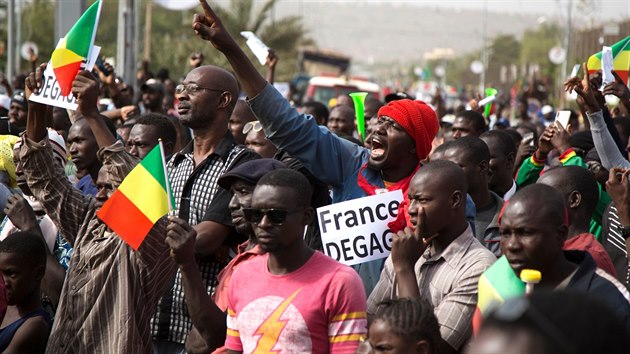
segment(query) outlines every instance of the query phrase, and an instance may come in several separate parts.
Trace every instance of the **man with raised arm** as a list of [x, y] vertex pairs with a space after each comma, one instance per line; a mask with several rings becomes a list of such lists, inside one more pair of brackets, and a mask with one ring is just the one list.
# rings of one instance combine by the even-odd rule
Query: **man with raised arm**
[[[73, 83], [72, 91], [78, 102], [78, 109], [91, 129], [100, 148], [97, 154], [103, 165], [98, 174], [97, 183], [98, 192], [96, 197], [86, 196], [72, 186], [66, 177], [63, 168], [52, 159], [52, 149], [47, 136], [46, 126], [47, 116], [51, 111], [47, 106], [29, 101], [29, 111], [26, 131], [20, 153], [23, 171], [31, 191], [66, 239], [74, 247], [46, 353], [151, 353], [151, 343], [149, 321], [156, 308], [159, 296], [166, 291], [176, 271], [176, 266], [169, 256], [169, 249], [165, 243], [167, 219], [162, 218], [155, 224], [136, 252], [96, 217], [96, 213], [138, 161], [135, 157], [126, 152], [121, 142], [117, 141], [108, 129], [104, 119], [97, 110], [98, 82], [86, 71], [81, 71]], [[36, 73], [31, 73], [27, 80], [27, 95], [41, 88], [41, 74], [45, 67], [44, 63]]]
[[[402, 190], [405, 197], [412, 176], [431, 150], [431, 143], [439, 128], [439, 123], [435, 112], [424, 102], [405, 99], [391, 102], [378, 111], [379, 122], [373, 133], [370, 150], [340, 138], [323, 127], [319, 127], [312, 117], [299, 114], [284, 97], [261, 76], [246, 55], [228, 32], [210, 6], [203, 0], [199, 0], [205, 13], [195, 14], [192, 27], [197, 35], [207, 41], [224, 54], [238, 77], [243, 89], [249, 98], [248, 102], [263, 126], [266, 136], [280, 149], [285, 151], [298, 160], [324, 183], [331, 185], [333, 189], [333, 202], [348, 200], [392, 190]], [[362, 263], [357, 268], [368, 294], [378, 281], [383, 260]], [[398, 223], [393, 227], [396, 231], [410, 225], [407, 208], [403, 206], [399, 215]]]

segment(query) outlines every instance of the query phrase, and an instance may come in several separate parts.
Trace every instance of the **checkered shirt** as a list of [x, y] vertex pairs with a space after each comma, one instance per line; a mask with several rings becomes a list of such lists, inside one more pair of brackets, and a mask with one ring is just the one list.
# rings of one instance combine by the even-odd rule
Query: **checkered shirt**
[[[217, 183], [220, 176], [229, 169], [252, 158], [252, 153], [243, 146], [236, 143], [230, 132], [228, 131], [213, 153], [197, 166], [195, 166], [193, 156], [193, 142], [172, 157], [167, 166], [175, 204], [174, 214], [194, 225], [198, 224], [203, 218], [219, 187]], [[178, 271], [174, 280], [172, 289], [162, 296], [159, 302], [157, 311], [151, 320], [151, 330], [153, 339], [184, 344], [187, 336], [192, 327], [192, 322], [190, 318], [184, 298], [184, 292], [181, 275]], [[209, 294], [213, 292], [217, 284], [217, 275], [225, 266], [229, 260], [222, 262], [216, 262], [213, 259], [198, 261], [198, 265]]]

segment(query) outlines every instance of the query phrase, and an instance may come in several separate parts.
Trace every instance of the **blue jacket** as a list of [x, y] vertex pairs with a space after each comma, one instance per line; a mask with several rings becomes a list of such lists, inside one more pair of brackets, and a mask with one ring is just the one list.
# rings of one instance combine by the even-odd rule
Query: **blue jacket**
[[[333, 190], [333, 203], [364, 197], [366, 193], [357, 185], [357, 175], [361, 167], [368, 162], [369, 154], [369, 149], [359, 146], [332, 133], [326, 127], [318, 126], [313, 116], [298, 113], [280, 93], [272, 85], [267, 85], [264, 90], [255, 97], [248, 100], [249, 104], [261, 123], [267, 137], [276, 147], [285, 151], [296, 158], [322, 182], [331, 186]], [[367, 295], [369, 295], [379, 279], [384, 259], [359, 264], [354, 267], [361, 277], [365, 286]], [[366, 180], [373, 185], [384, 189], [384, 185], [380, 170], [365, 168], [362, 173]], [[472, 200], [468, 195], [467, 202], [467, 216], [468, 220], [474, 219], [475, 209]]]

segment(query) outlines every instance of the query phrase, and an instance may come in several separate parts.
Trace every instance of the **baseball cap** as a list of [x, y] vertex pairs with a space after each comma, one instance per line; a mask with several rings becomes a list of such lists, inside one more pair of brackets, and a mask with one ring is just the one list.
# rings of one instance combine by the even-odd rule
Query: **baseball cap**
[[267, 158], [259, 159], [248, 161], [240, 165], [235, 167], [221, 176], [218, 180], [219, 186], [225, 189], [229, 189], [232, 184], [235, 180], [244, 180], [244, 181], [255, 185], [261, 177], [267, 173], [273, 170], [285, 168], [289, 168], [285, 164], [278, 160]]

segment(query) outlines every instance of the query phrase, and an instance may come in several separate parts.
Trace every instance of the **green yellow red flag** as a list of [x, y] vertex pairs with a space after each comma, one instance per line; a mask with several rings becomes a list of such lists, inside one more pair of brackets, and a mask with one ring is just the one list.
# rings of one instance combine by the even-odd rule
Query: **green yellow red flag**
[[[612, 45], [613, 65], [614, 69], [627, 86], [628, 82], [628, 72], [630, 68], [630, 35], [622, 40]], [[587, 65], [590, 74], [602, 69], [602, 65], [601, 61], [602, 57], [602, 52], [599, 52], [589, 57]]]
[[476, 334], [481, 324], [483, 317], [494, 303], [502, 303], [509, 298], [521, 296], [525, 294], [525, 285], [514, 272], [506, 257], [502, 256], [489, 268], [483, 273], [478, 282], [478, 301], [476, 310], [473, 317], [473, 329]]
[[81, 63], [88, 60], [93, 46], [101, 9], [102, 5], [100, 0], [98, 0], [87, 9], [62, 40], [58, 44], [51, 57], [51, 64], [61, 91], [63, 96], [67, 96], [71, 93], [72, 83], [81, 68]]
[[166, 171], [161, 140], [132, 171], [126, 177], [117, 189], [97, 212], [97, 216], [136, 251], [156, 222], [173, 208], [171, 193]]

